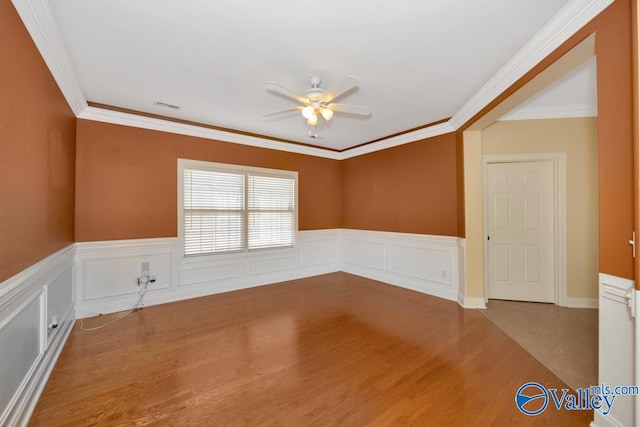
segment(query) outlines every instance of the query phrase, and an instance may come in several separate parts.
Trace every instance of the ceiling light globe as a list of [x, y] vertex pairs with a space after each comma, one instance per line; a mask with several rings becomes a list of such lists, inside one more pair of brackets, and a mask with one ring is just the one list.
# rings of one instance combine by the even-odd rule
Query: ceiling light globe
[[315, 115], [315, 111], [313, 107], [311, 105], [307, 105], [309, 106], [304, 107], [301, 112], [302, 112], [302, 116], [306, 119], [311, 119], [311, 117]]
[[331, 109], [324, 107], [322, 108], [321, 108], [320, 112], [322, 116], [326, 121], [330, 121], [333, 116], [334, 112]]
[[309, 119], [308, 117], [307, 123], [312, 126], [316, 126], [318, 123], [318, 116], [315, 114], [313, 114]]

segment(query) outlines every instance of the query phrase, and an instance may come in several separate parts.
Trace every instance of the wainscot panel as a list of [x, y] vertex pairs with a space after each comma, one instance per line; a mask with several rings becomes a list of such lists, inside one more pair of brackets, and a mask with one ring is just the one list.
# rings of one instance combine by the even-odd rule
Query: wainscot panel
[[460, 274], [461, 268], [460, 263], [462, 246], [459, 238], [455, 237], [358, 230], [342, 230], [343, 255], [343, 271], [351, 273], [447, 299], [457, 301], [461, 279]]
[[81, 318], [131, 309], [138, 299], [139, 287], [136, 281], [142, 273], [142, 263], [149, 263], [149, 274], [157, 280], [150, 284], [143, 301], [146, 306], [258, 286], [338, 271], [344, 271], [451, 300], [457, 300], [461, 290], [464, 255], [463, 239], [454, 237], [339, 229], [298, 232], [296, 246], [291, 248], [199, 257], [182, 257], [180, 239], [171, 238], [81, 243], [77, 243], [76, 264], [76, 313]]
[[[599, 384], [604, 384], [610, 386], [622, 386], [635, 384], [634, 375], [634, 321], [628, 304], [629, 298], [633, 297], [634, 281], [606, 274], [600, 273], [599, 278], [599, 323], [598, 374]], [[594, 411], [594, 426], [602, 427], [613, 426], [634, 426], [634, 396], [621, 396], [615, 396], [615, 404], [611, 407], [611, 411], [605, 415], [599, 411]]]
[[74, 323], [75, 317], [73, 309], [73, 278], [74, 246], [72, 245], [51, 255], [25, 270], [0, 284], [0, 426], [26, 425]]
[[137, 301], [140, 290], [137, 280], [142, 274], [142, 263], [149, 263], [149, 275], [157, 280], [150, 284], [144, 298], [144, 305], [152, 305], [219, 293], [333, 272], [340, 271], [341, 265], [340, 243], [341, 229], [304, 231], [298, 233], [296, 247], [279, 250], [265, 250], [246, 253], [183, 258], [181, 246], [179, 238], [146, 239], [82, 243], [77, 243], [76, 266], [76, 290], [77, 294], [76, 311], [79, 318], [131, 309]]

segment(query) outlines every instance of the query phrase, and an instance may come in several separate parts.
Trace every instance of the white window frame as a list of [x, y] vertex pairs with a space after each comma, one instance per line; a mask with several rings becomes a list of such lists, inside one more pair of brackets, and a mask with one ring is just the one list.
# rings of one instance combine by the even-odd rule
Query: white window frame
[[[181, 258], [183, 261], [194, 262], [224, 258], [231, 256], [245, 255], [252, 253], [283, 251], [289, 251], [297, 246], [297, 233], [299, 232], [298, 213], [298, 172], [286, 170], [264, 168], [187, 159], [183, 159], [179, 158], [177, 170], [178, 194], [177, 200], [178, 218], [178, 238], [180, 246]], [[201, 255], [189, 256], [185, 256], [184, 227], [184, 169], [197, 169], [206, 171], [245, 174], [245, 200], [247, 195], [246, 180], [246, 175], [251, 173], [266, 176], [289, 178], [294, 179], [294, 225], [293, 244], [289, 246], [272, 247], [252, 249], [248, 249], [248, 229], [244, 229], [244, 246], [242, 250], [230, 252], [210, 253]], [[248, 207], [245, 202], [245, 215], [248, 211]]]

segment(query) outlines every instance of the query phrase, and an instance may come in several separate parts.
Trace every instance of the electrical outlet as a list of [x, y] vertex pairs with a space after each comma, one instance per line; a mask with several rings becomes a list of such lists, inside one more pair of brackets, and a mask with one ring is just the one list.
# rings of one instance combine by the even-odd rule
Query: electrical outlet
[[57, 315], [54, 315], [50, 318], [47, 329], [48, 333], [54, 332], [52, 331], [57, 328], [59, 323], [59, 319]]
[[142, 275], [144, 276], [148, 276], [150, 272], [150, 263], [148, 262], [142, 262], [142, 269], [141, 267]]

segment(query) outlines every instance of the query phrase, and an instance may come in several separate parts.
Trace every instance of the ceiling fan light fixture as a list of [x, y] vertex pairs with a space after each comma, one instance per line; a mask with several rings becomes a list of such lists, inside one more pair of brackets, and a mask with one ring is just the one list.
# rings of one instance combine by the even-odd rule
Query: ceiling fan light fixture
[[269, 90], [293, 99], [299, 103], [298, 106], [279, 111], [264, 114], [263, 116], [267, 117], [278, 114], [293, 111], [300, 111], [309, 126], [314, 127], [318, 125], [321, 116], [323, 120], [328, 122], [332, 119], [335, 112], [342, 112], [354, 115], [367, 116], [371, 115], [371, 107], [357, 105], [339, 104], [333, 103], [333, 100], [344, 95], [357, 87], [357, 79], [350, 75], [330, 88], [326, 89], [320, 88], [321, 79], [316, 76], [312, 76], [309, 81], [312, 88], [301, 94], [275, 81], [270, 81], [266, 83], [265, 87]]
[[311, 117], [315, 115], [315, 110], [311, 105], [307, 105], [309, 106], [304, 107], [301, 112], [303, 117], [308, 120], [312, 118]]
[[326, 107], [322, 107], [320, 110], [320, 112], [322, 116], [326, 121], [330, 121], [333, 116], [334, 112], [330, 109]]

